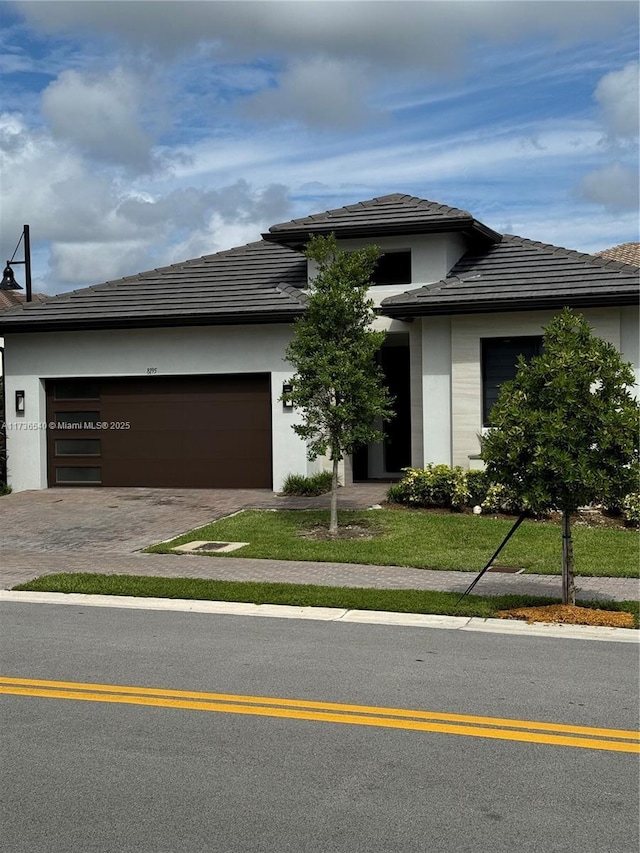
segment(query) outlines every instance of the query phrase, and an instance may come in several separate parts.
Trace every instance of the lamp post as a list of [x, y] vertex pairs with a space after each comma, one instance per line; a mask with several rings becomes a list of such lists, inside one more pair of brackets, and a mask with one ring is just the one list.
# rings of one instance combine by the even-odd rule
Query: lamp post
[[[17, 245], [11, 260], [7, 260], [2, 279], [0, 283], [0, 290], [13, 290], [22, 289], [15, 279], [12, 267], [15, 265], [25, 265], [25, 271], [26, 302], [32, 302], [31, 270], [30, 241], [29, 225], [24, 225], [21, 237]], [[13, 259], [19, 247], [23, 241], [24, 261], [17, 261]]]

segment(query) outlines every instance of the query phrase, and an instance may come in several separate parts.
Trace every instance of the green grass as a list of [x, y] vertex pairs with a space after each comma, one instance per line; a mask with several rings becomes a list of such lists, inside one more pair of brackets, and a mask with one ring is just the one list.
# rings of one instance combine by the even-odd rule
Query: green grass
[[[486, 597], [471, 595], [465, 597], [458, 606], [459, 593], [412, 590], [387, 590], [274, 583], [240, 582], [203, 579], [165, 578], [146, 576], [106, 575], [87, 573], [63, 573], [43, 576], [13, 588], [18, 590], [166, 598], [244, 602], [260, 604], [330, 607], [351, 609], [492, 618], [499, 610], [558, 603], [557, 599], [520, 595], [506, 595]], [[638, 626], [640, 606], [638, 602], [581, 602], [582, 605], [602, 609], [632, 612]]]
[[[192, 531], [169, 542], [148, 548], [149, 552], [168, 553], [174, 546], [195, 540], [243, 541], [251, 544], [224, 556], [405, 566], [432, 569], [478, 572], [486, 563], [512, 526], [512, 521], [487, 517], [457, 514], [443, 514], [393, 509], [368, 511], [341, 511], [340, 525], [356, 523], [370, 527], [375, 536], [371, 539], [337, 540], [306, 539], [300, 534], [316, 525], [327, 525], [327, 511], [317, 510], [265, 511], [249, 510]], [[639, 532], [631, 529], [592, 528], [574, 526], [574, 549], [577, 575], [635, 577], [640, 576]], [[561, 574], [561, 527], [551, 522], [528, 520], [521, 525], [498, 558], [497, 563], [526, 569], [528, 573]]]

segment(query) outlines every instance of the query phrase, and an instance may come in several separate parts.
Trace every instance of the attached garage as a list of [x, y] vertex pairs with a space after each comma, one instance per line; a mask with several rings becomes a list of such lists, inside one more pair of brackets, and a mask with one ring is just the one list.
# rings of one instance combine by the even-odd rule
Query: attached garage
[[48, 486], [96, 485], [126, 487], [202, 488], [272, 488], [272, 442], [270, 378], [268, 374], [236, 374], [215, 376], [187, 376], [56, 380], [46, 382], [47, 402]]

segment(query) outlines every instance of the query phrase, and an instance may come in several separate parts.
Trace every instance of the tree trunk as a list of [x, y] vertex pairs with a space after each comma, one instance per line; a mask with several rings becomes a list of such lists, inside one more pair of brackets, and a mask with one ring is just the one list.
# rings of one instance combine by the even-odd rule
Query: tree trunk
[[563, 557], [562, 562], [562, 604], [575, 605], [574, 559], [571, 526], [571, 513], [567, 510], [563, 510], [562, 517], [562, 543], [563, 547], [562, 552]]
[[330, 521], [329, 531], [330, 535], [336, 535], [338, 532], [338, 516], [337, 512], [338, 498], [338, 459], [334, 456], [333, 461], [333, 470], [331, 498]]

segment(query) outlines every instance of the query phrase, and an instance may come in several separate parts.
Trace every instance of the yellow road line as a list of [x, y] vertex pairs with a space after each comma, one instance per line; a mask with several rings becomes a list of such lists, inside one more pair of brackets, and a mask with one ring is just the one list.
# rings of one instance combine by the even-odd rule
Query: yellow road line
[[[474, 716], [426, 712], [401, 709], [261, 697], [123, 686], [0, 677], [0, 692], [5, 694], [162, 707], [373, 726], [575, 747], [623, 752], [640, 753], [640, 744], [628, 742], [639, 738], [638, 733], [631, 731]], [[530, 731], [512, 730], [521, 728], [534, 729]]]
[[361, 705], [247, 695], [218, 693], [91, 683], [17, 678], [0, 676], [0, 693], [3, 684], [29, 687], [48, 687], [84, 691], [105, 692], [117, 694], [132, 694], [144, 696], [170, 697], [218, 702], [236, 702], [245, 704], [274, 705], [283, 707], [311, 709], [390, 716], [407, 717], [423, 720], [470, 723], [476, 725], [502, 726], [560, 733], [640, 740], [640, 733], [627, 730], [598, 728], [503, 718], [489, 717]]

